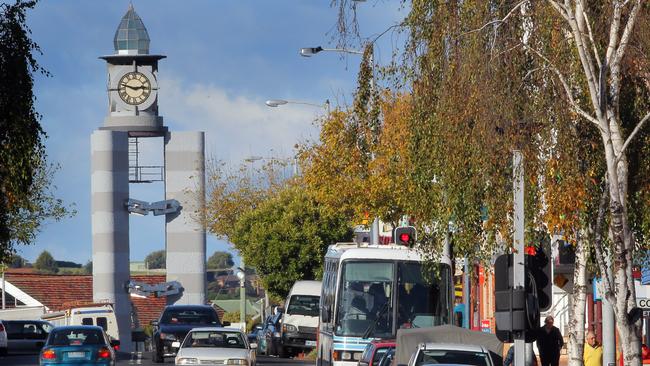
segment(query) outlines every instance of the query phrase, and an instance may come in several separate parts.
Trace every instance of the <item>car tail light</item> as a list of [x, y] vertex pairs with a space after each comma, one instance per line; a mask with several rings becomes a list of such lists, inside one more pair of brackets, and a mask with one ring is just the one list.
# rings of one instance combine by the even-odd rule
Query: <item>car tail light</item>
[[41, 357], [44, 359], [56, 359], [56, 352], [50, 349], [46, 349], [48, 350], [43, 350], [41, 353]]
[[104, 358], [102, 359], [108, 358], [112, 357], [111, 356], [110, 350], [107, 348], [105, 347], [98, 350], [98, 358]]

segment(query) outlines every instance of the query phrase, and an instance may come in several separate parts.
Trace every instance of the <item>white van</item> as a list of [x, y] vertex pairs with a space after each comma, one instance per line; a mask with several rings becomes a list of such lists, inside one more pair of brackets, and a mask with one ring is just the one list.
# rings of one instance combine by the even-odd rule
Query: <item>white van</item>
[[294, 356], [303, 352], [308, 352], [315, 348], [316, 344], [319, 320], [319, 308], [321, 289], [321, 281], [297, 281], [294, 284], [285, 302], [285, 308], [282, 318], [281, 337], [280, 356], [285, 357]]
[[41, 319], [49, 322], [56, 326], [77, 325], [93, 325], [101, 327], [109, 336], [112, 340], [119, 340], [119, 335], [117, 323], [113, 307], [111, 303], [88, 303], [84, 304], [80, 303], [76, 305], [70, 305], [65, 311], [43, 314]]

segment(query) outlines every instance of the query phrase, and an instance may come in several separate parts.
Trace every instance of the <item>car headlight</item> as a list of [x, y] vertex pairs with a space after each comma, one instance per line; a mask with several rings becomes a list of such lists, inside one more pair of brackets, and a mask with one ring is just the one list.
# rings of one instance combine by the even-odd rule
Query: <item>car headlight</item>
[[297, 332], [297, 328], [294, 326], [290, 324], [284, 324], [283, 327], [285, 332]]
[[245, 359], [228, 359], [226, 362], [227, 365], [248, 365], [248, 361]]
[[194, 365], [198, 364], [198, 359], [196, 358], [179, 358], [176, 360], [176, 364], [179, 365]]
[[171, 341], [177, 340], [176, 336], [174, 334], [164, 333], [160, 333], [160, 339], [163, 340], [173, 340]]

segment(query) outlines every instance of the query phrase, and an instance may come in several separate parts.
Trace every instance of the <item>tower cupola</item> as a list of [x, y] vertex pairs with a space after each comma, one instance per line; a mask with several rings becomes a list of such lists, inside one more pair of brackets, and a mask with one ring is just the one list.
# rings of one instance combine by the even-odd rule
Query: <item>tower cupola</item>
[[135, 11], [131, 3], [126, 13], [123, 17], [118, 28], [117, 29], [114, 38], [114, 47], [117, 55], [144, 55], [149, 53], [149, 49], [150, 39], [146, 28], [141, 19]]

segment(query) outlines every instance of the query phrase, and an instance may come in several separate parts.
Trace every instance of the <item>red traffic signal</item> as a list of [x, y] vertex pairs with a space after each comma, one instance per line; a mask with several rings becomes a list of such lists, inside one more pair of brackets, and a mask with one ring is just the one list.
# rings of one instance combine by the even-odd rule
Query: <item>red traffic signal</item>
[[394, 229], [394, 242], [399, 245], [412, 246], [416, 243], [416, 231], [415, 227], [411, 226], [401, 226]]

